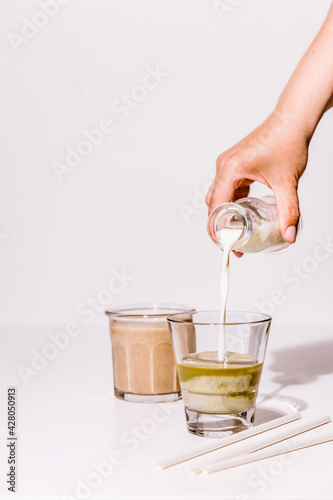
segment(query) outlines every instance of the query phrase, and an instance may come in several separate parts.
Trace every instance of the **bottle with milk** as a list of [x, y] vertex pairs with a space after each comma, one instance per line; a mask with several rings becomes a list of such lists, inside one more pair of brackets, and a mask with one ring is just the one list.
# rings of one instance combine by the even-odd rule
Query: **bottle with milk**
[[[250, 197], [240, 199], [235, 202], [221, 204], [214, 209], [210, 215], [208, 223], [208, 230], [211, 237], [217, 246], [224, 249], [227, 233], [236, 235], [233, 242], [232, 249], [243, 253], [254, 253], [262, 251], [271, 253], [275, 252], [279, 252], [287, 248], [290, 244], [285, 242], [280, 233], [279, 224], [279, 219], [274, 196], [266, 196], [261, 199]], [[297, 229], [300, 229], [300, 222]]]

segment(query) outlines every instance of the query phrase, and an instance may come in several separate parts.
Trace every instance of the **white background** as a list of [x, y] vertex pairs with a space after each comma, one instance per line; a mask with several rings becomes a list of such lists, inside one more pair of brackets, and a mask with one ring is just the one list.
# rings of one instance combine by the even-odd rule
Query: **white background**
[[[202, 200], [214, 172], [216, 157], [253, 129], [271, 112], [290, 74], [318, 30], [330, 5], [330, 0], [245, 0], [220, 17], [212, 0], [72, 0], [59, 8], [59, 12], [15, 51], [8, 37], [11, 32], [20, 35], [25, 18], [31, 20], [41, 9], [39, 0], [2, 0], [0, 7], [0, 51], [3, 69], [0, 82], [1, 91], [0, 268], [1, 349], [4, 359], [3, 396], [8, 385], [17, 385], [20, 397], [21, 495], [73, 493], [75, 477], [84, 477], [91, 469], [86, 465], [119, 445], [106, 435], [110, 421], [122, 422], [126, 412], [112, 396], [111, 357], [105, 308], [133, 302], [153, 301], [182, 303], [201, 308], [217, 308], [219, 303], [219, 280], [222, 256], [206, 234], [207, 211]], [[265, 309], [272, 314], [274, 326], [268, 353], [280, 365], [291, 343], [294, 357], [274, 372], [286, 371], [284, 383], [296, 397], [303, 381], [313, 386], [302, 386], [301, 397], [313, 394], [307, 405], [314, 409], [320, 401], [317, 376], [332, 376], [327, 357], [331, 343], [333, 253], [320, 263], [312, 257], [320, 239], [333, 239], [332, 215], [333, 111], [324, 115], [311, 144], [308, 168], [299, 185], [304, 228], [299, 243], [281, 255], [251, 255], [231, 262], [230, 309]], [[41, 350], [53, 332], [63, 331], [69, 322], [74, 322], [90, 335], [81, 335], [26, 387], [16, 368], [31, 361], [31, 349]], [[61, 183], [53, 169], [54, 162], [64, 163], [67, 147], [75, 148], [84, 137], [82, 130], [95, 129], [103, 118], [111, 119], [115, 129], [70, 173], [64, 175]], [[110, 106], [141, 83], [150, 67], [168, 74], [124, 120]], [[288, 372], [305, 337], [317, 363], [307, 379], [303, 364], [289, 381]], [[128, 276], [106, 304], [103, 290], [117, 273]], [[89, 299], [96, 298], [99, 311], [79, 316]], [[304, 277], [294, 287], [284, 276], [290, 276], [299, 265]], [[299, 481], [310, 464], [306, 461], [297, 464]], [[275, 390], [274, 374], [266, 379], [266, 391]], [[325, 495], [325, 473], [324, 469], [317, 477]], [[306, 348], [299, 361], [312, 364]], [[194, 210], [187, 220], [183, 213], [184, 205]], [[177, 419], [172, 425], [184, 432], [184, 423]], [[316, 350], [316, 338], [327, 343]], [[271, 293], [282, 303], [273, 305]], [[1, 414], [2, 431], [6, 423]], [[265, 192], [257, 187], [254, 194]], [[103, 423], [97, 431], [99, 417]]]
[[[133, 278], [121, 293], [114, 295], [109, 306], [130, 302], [155, 301], [179, 302], [200, 308], [218, 308], [221, 255], [206, 234], [206, 207], [185, 220], [180, 209], [181, 204], [195, 207], [197, 191], [204, 192], [214, 170], [216, 157], [260, 123], [272, 110], [282, 89], [296, 64], [319, 28], [330, 1], [244, 1], [220, 19], [212, 1], [70, 1], [26, 44], [19, 44], [17, 55], [7, 37], [10, 32], [20, 34], [23, 16], [31, 20], [40, 9], [37, 1], [1, 2], [1, 56], [4, 68], [1, 80], [1, 126], [0, 233], [7, 235], [0, 240], [0, 300], [2, 325], [65, 324], [69, 319], [85, 323], [86, 317], [77, 317], [76, 306], [107, 286], [113, 270], [124, 270]], [[333, 112], [329, 112], [322, 121], [312, 142], [308, 168], [301, 181], [300, 193], [304, 230], [298, 246], [279, 256], [255, 255], [232, 261], [230, 308], [252, 309], [276, 288], [284, 290], [285, 302], [274, 309], [275, 323], [331, 323], [331, 281], [333, 258], [319, 264], [295, 292], [282, 279], [283, 273], [313, 254], [317, 237], [333, 236], [332, 224], [333, 206], [331, 201], [333, 144], [332, 137]], [[53, 171], [52, 162], [64, 162], [67, 146], [75, 147], [84, 137], [81, 131], [94, 129], [103, 118], [110, 118], [116, 127], [72, 173], [65, 174], [61, 183]], [[147, 67], [157, 67], [169, 74], [125, 120], [111, 110], [112, 102], [142, 82]], [[103, 313], [93, 321], [104, 325]]]

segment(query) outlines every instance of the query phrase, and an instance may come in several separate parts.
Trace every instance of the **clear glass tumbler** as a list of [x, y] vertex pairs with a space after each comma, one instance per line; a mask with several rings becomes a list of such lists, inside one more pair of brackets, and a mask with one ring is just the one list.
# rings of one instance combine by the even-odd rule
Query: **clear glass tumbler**
[[[220, 323], [220, 311], [194, 311], [194, 312], [169, 315], [168, 320], [184, 404], [187, 427], [188, 431], [194, 434], [209, 437], [222, 437], [227, 433], [237, 432], [253, 426], [256, 400], [263, 366], [271, 321], [271, 317], [265, 314], [250, 312], [227, 312], [226, 323]], [[219, 337], [224, 335], [224, 354], [218, 353]]]
[[110, 311], [106, 311], [110, 324], [110, 330], [112, 349], [114, 384], [115, 396], [126, 401], [136, 402], [153, 403], [178, 400], [181, 396], [175, 360], [172, 347], [170, 334], [166, 318], [169, 314], [192, 310], [190, 307], [180, 305], [152, 303], [154, 304], [140, 304], [130, 305]]

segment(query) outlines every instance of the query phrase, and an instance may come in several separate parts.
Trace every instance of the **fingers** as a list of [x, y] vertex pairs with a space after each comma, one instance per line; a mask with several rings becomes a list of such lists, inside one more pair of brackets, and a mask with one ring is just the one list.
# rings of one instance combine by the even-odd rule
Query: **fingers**
[[244, 254], [242, 252], [234, 251], [233, 250], [234, 255], [238, 258], [241, 258]]
[[297, 226], [300, 214], [299, 203], [297, 191], [297, 182], [295, 181], [273, 188], [275, 196], [280, 222], [280, 231], [284, 240], [289, 243], [294, 243], [296, 239], [296, 234]]
[[205, 199], [205, 201], [208, 207], [209, 207], [211, 196], [211, 195], [213, 188], [214, 182], [212, 182], [209, 189]]
[[250, 180], [244, 180], [239, 187], [235, 189], [233, 183], [230, 183], [231, 189], [230, 190], [226, 189], [218, 191], [218, 187], [214, 186], [215, 182], [212, 183], [210, 187], [205, 200], [207, 205], [209, 208], [209, 213], [218, 205], [226, 201], [234, 201], [248, 196], [250, 189], [250, 184], [254, 181]]
[[226, 159], [225, 154], [221, 154], [217, 159], [216, 164], [216, 168], [217, 172], [214, 180], [210, 187], [209, 191], [206, 198], [206, 202], [208, 206], [208, 210], [209, 214], [214, 210], [214, 208], [222, 203], [229, 202], [233, 200], [235, 190], [237, 186], [235, 184], [235, 180], [231, 174], [231, 171], [234, 170], [235, 162], [231, 162]]
[[208, 202], [209, 214], [213, 211], [215, 207], [223, 203], [231, 202], [234, 198], [235, 191], [237, 187], [235, 179], [231, 177], [230, 173], [226, 167], [222, 167], [219, 164], [217, 173], [215, 179], [212, 184], [210, 189]]
[[[253, 160], [246, 147], [246, 155], [233, 154], [230, 149], [218, 157], [216, 163], [216, 169], [217, 171], [215, 179], [211, 185], [206, 198], [206, 202], [209, 208], [209, 214], [213, 211], [215, 207], [223, 203], [234, 201], [234, 200], [248, 196], [249, 192], [249, 185], [255, 180], [260, 180], [253, 176], [253, 166], [248, 165], [249, 159]], [[245, 170], [247, 175], [244, 177], [244, 165], [248, 164]]]
[[235, 189], [232, 183], [224, 179], [217, 179], [213, 182], [211, 194], [209, 201], [209, 214], [213, 211], [215, 207], [223, 203], [232, 201], [234, 197]]

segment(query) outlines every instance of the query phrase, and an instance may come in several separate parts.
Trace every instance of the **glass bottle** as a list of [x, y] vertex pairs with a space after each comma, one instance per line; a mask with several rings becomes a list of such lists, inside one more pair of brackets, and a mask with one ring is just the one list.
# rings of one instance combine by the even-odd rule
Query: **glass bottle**
[[[244, 253], [254, 253], [262, 251], [272, 253], [279, 252], [287, 248], [290, 244], [284, 241], [281, 235], [279, 227], [279, 219], [274, 196], [266, 196], [261, 199], [250, 197], [243, 198], [231, 203], [224, 203], [216, 207], [209, 216], [208, 225], [208, 231], [212, 239], [216, 245], [223, 249], [223, 245], [221, 239], [221, 231], [224, 229], [242, 229], [242, 233], [232, 249]], [[298, 233], [301, 225], [301, 218], [298, 227]]]

